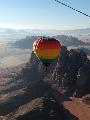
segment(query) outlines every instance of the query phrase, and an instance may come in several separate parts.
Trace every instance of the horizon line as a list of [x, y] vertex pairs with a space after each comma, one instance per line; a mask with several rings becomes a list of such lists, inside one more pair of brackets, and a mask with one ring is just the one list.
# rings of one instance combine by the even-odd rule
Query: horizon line
[[80, 28], [67, 29], [59, 29], [51, 28], [45, 29], [47, 28], [43, 29], [45, 28], [41, 29], [43, 28], [23, 28], [11, 27], [4, 27], [0, 26], [0, 29], [7, 29], [20, 30], [52, 30], [61, 31], [65, 31], [69, 30], [67, 31], [72, 30], [81, 30], [82, 28], [82, 30], [86, 29], [90, 29], [90, 27]]

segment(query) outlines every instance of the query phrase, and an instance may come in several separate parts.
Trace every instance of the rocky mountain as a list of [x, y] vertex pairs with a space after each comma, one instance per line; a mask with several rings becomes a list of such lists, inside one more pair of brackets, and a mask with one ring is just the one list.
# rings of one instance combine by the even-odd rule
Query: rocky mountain
[[[63, 93], [66, 95], [68, 95], [73, 96], [71, 95], [79, 96], [83, 96], [85, 94], [89, 93], [90, 91], [89, 87], [85, 87], [88, 86], [90, 86], [89, 78], [90, 70], [90, 62], [87, 57], [86, 53], [81, 50], [78, 49], [76, 50], [73, 49], [71, 50], [69, 52], [65, 46], [62, 47], [62, 52], [60, 57], [53, 63], [45, 74], [44, 76], [43, 71], [43, 70], [41, 62], [40, 62], [34, 54], [33, 52], [30, 61], [30, 66], [31, 66], [32, 65], [33, 70], [30, 70], [29, 64], [27, 64], [27, 66], [22, 75], [26, 76], [30, 79], [31, 76], [31, 80], [34, 79], [36, 80], [37, 78], [42, 79], [43, 79], [49, 83], [52, 88], [54, 88]], [[35, 76], [33, 74], [34, 72]], [[43, 77], [42, 75], [43, 73]], [[81, 89], [81, 93], [80, 91]]]
[[[1, 80], [0, 85], [2, 85], [2, 89], [0, 91], [0, 119], [3, 120], [61, 120], [59, 119], [66, 120], [70, 120], [68, 119], [75, 120], [85, 120], [85, 115], [86, 115], [87, 120], [89, 120], [90, 119], [89, 112], [90, 114], [90, 109], [89, 109], [80, 101], [81, 102], [75, 100], [74, 97], [80, 97], [80, 98], [85, 95], [90, 94], [90, 60], [88, 60], [87, 55], [81, 50], [75, 50], [73, 49], [69, 51], [68, 52], [67, 47], [63, 46], [62, 45], [62, 49], [61, 54], [50, 66], [46, 71], [41, 61], [37, 58], [33, 52], [32, 53], [30, 59], [26, 64], [12, 68], [8, 68], [7, 71], [3, 70], [0, 71], [2, 71], [0, 75]], [[74, 107], [76, 111], [73, 113], [72, 105]], [[85, 111], [82, 110], [85, 108]], [[73, 97], [73, 99], [70, 98]], [[77, 113], [82, 113], [80, 114]], [[85, 112], [86, 114], [84, 115]]]
[[84, 51], [87, 55], [90, 55], [90, 49], [89, 48], [81, 47], [79, 49]]
[[61, 56], [62, 57], [58, 58], [56, 66], [55, 65], [53, 70], [51, 65], [51, 67], [50, 71], [48, 75], [48, 82], [49, 80], [51, 85], [52, 83], [52, 87], [63, 93], [63, 94], [73, 96], [71, 95], [78, 96], [82, 96], [88, 93], [90, 93], [89, 85], [90, 87], [89, 77], [90, 69], [89, 71], [90, 65], [90, 61], [88, 59], [86, 54], [81, 50], [77, 50], [71, 49], [73, 50], [68, 51], [66, 47], [62, 47], [62, 51]]

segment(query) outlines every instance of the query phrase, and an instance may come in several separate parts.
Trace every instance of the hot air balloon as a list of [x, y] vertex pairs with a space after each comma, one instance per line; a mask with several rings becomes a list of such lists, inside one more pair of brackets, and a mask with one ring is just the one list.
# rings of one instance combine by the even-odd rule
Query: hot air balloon
[[38, 38], [33, 44], [33, 50], [36, 56], [42, 61], [43, 64], [46, 68], [51, 65], [49, 64], [54, 61], [60, 54], [61, 49], [61, 45], [59, 41], [53, 38], [41, 37], [42, 38]]

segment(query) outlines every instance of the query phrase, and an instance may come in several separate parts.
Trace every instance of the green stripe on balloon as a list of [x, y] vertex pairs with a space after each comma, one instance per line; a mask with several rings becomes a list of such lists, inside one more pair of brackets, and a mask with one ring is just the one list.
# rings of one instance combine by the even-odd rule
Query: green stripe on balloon
[[51, 62], [55, 60], [56, 58], [57, 57], [53, 58], [39, 58], [42, 62], [49, 61], [47, 62]]

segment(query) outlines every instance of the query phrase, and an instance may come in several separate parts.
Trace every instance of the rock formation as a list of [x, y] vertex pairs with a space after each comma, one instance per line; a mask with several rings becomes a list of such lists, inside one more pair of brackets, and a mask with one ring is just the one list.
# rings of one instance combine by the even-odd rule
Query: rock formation
[[45, 72], [44, 68], [41, 61], [37, 58], [33, 52], [32, 53], [31, 57], [29, 61], [26, 65], [27, 66], [23, 68], [21, 77], [25, 79], [31, 84], [40, 81], [45, 81], [53, 88], [59, 91], [59, 92], [69, 96], [82, 96], [90, 92], [90, 84], [89, 80], [90, 76], [90, 62], [87, 57], [87, 55], [81, 50], [79, 50], [71, 49], [69, 52], [65, 46], [62, 46], [62, 49], [61, 54], [57, 59], [57, 60], [52, 63], [51, 64], [47, 71]]

